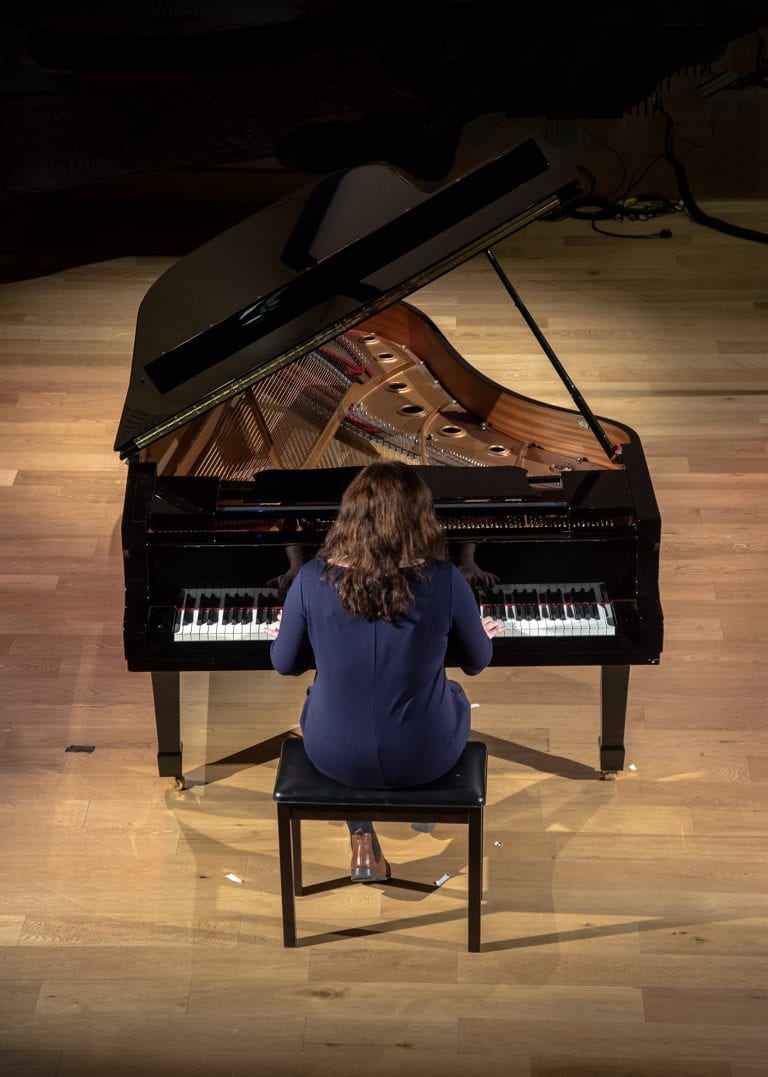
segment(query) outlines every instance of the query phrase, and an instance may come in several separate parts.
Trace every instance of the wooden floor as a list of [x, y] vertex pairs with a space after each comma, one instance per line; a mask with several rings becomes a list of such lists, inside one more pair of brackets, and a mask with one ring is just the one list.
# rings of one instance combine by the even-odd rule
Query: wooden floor
[[[465, 831], [446, 827], [421, 835], [400, 824], [381, 827], [386, 853], [401, 875], [427, 882], [449, 872], [450, 880], [433, 894], [360, 886], [310, 896], [298, 902], [300, 948], [285, 952], [281, 943], [272, 760], [211, 767], [211, 761], [260, 745], [294, 727], [306, 679], [282, 680], [275, 674], [190, 675], [184, 685], [187, 791], [157, 777], [149, 676], [125, 672], [121, 649], [122, 581], [120, 526], [125, 469], [111, 450], [126, 387], [137, 303], [169, 260], [121, 258], [0, 289], [0, 693], [0, 1072], [47, 1077], [130, 1075], [341, 1077], [348, 1075], [683, 1077], [764, 1077], [768, 1056], [768, 595], [768, 263], [764, 246], [728, 237], [673, 217], [671, 240], [628, 241], [597, 236], [584, 222], [538, 223], [500, 246], [501, 260], [594, 410], [636, 428], [647, 451], [664, 524], [661, 581], [668, 639], [660, 667], [632, 670], [626, 771], [613, 783], [593, 779], [598, 758], [596, 669], [494, 669], [469, 682], [475, 731], [491, 748], [482, 953], [465, 952]], [[564, 403], [561, 387], [482, 258], [423, 290], [417, 301], [479, 370], [533, 397]], [[330, 823], [307, 827], [305, 850], [310, 882], [343, 874], [349, 859], [344, 826]], [[743, 225], [768, 230], [768, 203], [707, 205], [707, 210]]]

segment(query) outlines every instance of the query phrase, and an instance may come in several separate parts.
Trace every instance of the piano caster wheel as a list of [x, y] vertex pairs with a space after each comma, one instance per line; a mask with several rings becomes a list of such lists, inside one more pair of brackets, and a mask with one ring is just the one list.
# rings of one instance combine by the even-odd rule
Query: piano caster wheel
[[599, 771], [599, 779], [605, 781], [615, 781], [617, 777], [617, 771]]
[[179, 791], [185, 791], [187, 787], [183, 776], [174, 776], [173, 780], [174, 784], [174, 790], [178, 792]]

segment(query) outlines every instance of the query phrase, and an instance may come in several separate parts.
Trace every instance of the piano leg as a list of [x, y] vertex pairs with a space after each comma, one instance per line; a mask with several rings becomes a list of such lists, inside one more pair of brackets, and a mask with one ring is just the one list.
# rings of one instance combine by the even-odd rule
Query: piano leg
[[161, 777], [173, 777], [179, 785], [183, 784], [180, 699], [180, 673], [176, 671], [151, 671], [158, 747], [158, 772]]
[[614, 780], [617, 772], [623, 769], [625, 753], [624, 744], [624, 736], [628, 691], [629, 665], [603, 665], [601, 669], [601, 733], [599, 742], [601, 777], [607, 780]]

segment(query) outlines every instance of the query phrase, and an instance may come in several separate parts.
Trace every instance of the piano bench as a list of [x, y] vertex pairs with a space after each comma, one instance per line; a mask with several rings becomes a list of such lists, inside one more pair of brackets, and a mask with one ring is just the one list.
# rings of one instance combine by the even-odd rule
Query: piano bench
[[[290, 737], [283, 742], [273, 795], [277, 806], [278, 835], [284, 947], [296, 947], [296, 929], [294, 897], [330, 888], [327, 882], [304, 888], [302, 881], [301, 825], [303, 819], [460, 823], [468, 826], [468, 950], [475, 953], [480, 950], [482, 882], [483, 812], [486, 796], [487, 750], [483, 743], [473, 741], [467, 745], [454, 768], [440, 779], [423, 786], [407, 789], [369, 789], [347, 786], [326, 777], [313, 766], [306, 755], [302, 739]], [[436, 887], [390, 879], [386, 883], [431, 891]], [[338, 886], [352, 881], [348, 878], [338, 880]]]

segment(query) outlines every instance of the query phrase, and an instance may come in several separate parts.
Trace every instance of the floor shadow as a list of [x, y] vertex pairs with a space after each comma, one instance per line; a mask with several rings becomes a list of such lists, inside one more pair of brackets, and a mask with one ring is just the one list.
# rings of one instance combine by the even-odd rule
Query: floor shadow
[[266, 740], [214, 761], [205, 763], [184, 775], [184, 788], [204, 786], [216, 781], [223, 780], [245, 770], [279, 758], [283, 742], [287, 739], [301, 735], [293, 729], [288, 729]]
[[[488, 734], [473, 735], [471, 739], [485, 743], [491, 756], [527, 766], [532, 769], [573, 780], [593, 780], [599, 778], [600, 772], [594, 768], [562, 756], [557, 756]], [[206, 763], [184, 775], [184, 788], [210, 784], [211, 782], [226, 779], [248, 768], [279, 758], [282, 745], [287, 738], [301, 735], [294, 729], [289, 729], [261, 742], [219, 759]]]
[[[302, 886], [302, 896], [308, 896], [313, 894], [325, 892], [351, 885], [356, 886], [361, 885], [359, 881], [353, 880], [349, 875]], [[440, 888], [433, 884], [423, 883], [411, 880], [392, 877], [378, 883], [378, 885], [397, 888], [425, 893], [431, 893]]]
[[600, 772], [595, 768], [568, 758], [551, 754], [491, 735], [483, 733], [478, 735], [473, 735], [471, 739], [485, 743], [491, 756], [530, 767], [535, 770], [573, 780], [593, 780], [599, 778]]

